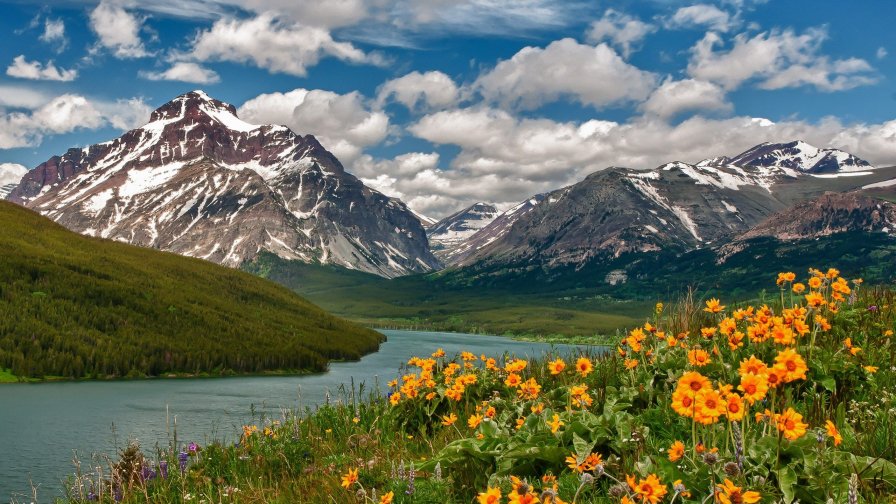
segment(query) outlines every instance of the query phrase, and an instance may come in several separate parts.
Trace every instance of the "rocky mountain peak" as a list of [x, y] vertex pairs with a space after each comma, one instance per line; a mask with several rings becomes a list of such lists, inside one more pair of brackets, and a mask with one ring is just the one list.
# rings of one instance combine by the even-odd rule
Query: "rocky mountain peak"
[[844, 151], [833, 148], [819, 148], [801, 140], [797, 140], [784, 143], [762, 143], [730, 159], [731, 164], [742, 166], [783, 168], [813, 174], [834, 174], [842, 172], [858, 171], [875, 169], [870, 163]]

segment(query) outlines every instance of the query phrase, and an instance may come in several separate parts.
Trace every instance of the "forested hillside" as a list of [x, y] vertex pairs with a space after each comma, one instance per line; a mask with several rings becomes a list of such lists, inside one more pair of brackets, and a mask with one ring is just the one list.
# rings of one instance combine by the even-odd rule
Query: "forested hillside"
[[0, 374], [5, 368], [18, 378], [156, 376], [169, 373], [250, 373], [325, 369], [328, 359], [355, 359], [378, 348], [382, 335], [333, 316], [281, 286], [249, 274], [196, 259], [78, 235], [26, 209], [7, 202], [0, 202]]

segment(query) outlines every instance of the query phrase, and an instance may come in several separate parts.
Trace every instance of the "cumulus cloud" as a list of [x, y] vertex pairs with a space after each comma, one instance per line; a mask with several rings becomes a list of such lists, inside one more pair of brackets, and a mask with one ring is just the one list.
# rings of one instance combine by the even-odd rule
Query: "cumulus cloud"
[[120, 5], [103, 0], [90, 14], [90, 26], [97, 35], [98, 39], [98, 46], [110, 50], [115, 57], [123, 59], [146, 57], [152, 54], [146, 50], [140, 35], [145, 19], [129, 12]]
[[626, 59], [633, 51], [637, 49], [641, 41], [648, 35], [656, 30], [655, 26], [613, 9], [608, 9], [600, 20], [594, 21], [591, 25], [587, 34], [588, 40], [595, 43], [610, 40], [622, 53]]
[[384, 112], [371, 110], [358, 92], [342, 94], [321, 90], [296, 89], [287, 93], [262, 94], [244, 103], [238, 110], [239, 116], [244, 120], [259, 124], [279, 124], [288, 126], [298, 134], [314, 134], [323, 146], [332, 152], [345, 164], [349, 164], [360, 156], [364, 148], [383, 142], [389, 131], [389, 118]]
[[810, 85], [822, 91], [839, 91], [873, 83], [878, 80], [871, 72], [872, 68], [865, 60], [854, 58], [834, 60], [818, 53], [821, 45], [827, 37], [826, 29], [813, 28], [799, 35], [790, 29], [759, 33], [751, 38], [743, 33], [734, 37], [733, 46], [727, 51], [716, 51], [716, 47], [723, 44], [722, 38], [714, 32], [708, 32], [692, 49], [687, 71], [691, 76], [698, 79], [718, 83], [726, 89], [735, 89], [748, 80], [758, 79], [760, 88], [773, 89]]
[[210, 84], [219, 82], [220, 78], [218, 74], [212, 70], [201, 66], [192, 62], [176, 62], [171, 67], [164, 71], [143, 71], [139, 72], [140, 76], [148, 80], [159, 81], [175, 81], [205, 84]]
[[666, 119], [671, 118], [683, 112], [690, 112], [702, 110], [717, 111], [729, 111], [733, 108], [731, 103], [727, 101], [724, 90], [719, 86], [709, 82], [692, 79], [674, 80], [670, 78], [663, 82], [640, 107], [641, 112]]
[[724, 32], [729, 30], [733, 21], [728, 12], [724, 11], [713, 5], [705, 4], [697, 4], [680, 8], [666, 21], [666, 27], [674, 29], [679, 28], [706, 28], [717, 31]]
[[382, 59], [375, 55], [367, 54], [350, 43], [335, 41], [327, 29], [294, 23], [271, 13], [266, 13], [250, 19], [227, 18], [216, 21], [211, 28], [200, 32], [192, 42], [192, 49], [186, 54], [176, 55], [178, 59], [200, 61], [227, 61], [252, 64], [269, 71], [301, 76], [306, 76], [308, 67], [316, 65], [322, 57], [332, 57], [351, 63], [383, 64]]
[[[762, 142], [802, 139], [818, 146], [843, 148], [880, 166], [896, 164], [896, 121], [877, 124], [846, 124], [834, 117], [815, 122], [796, 120], [774, 122], [769, 120], [742, 116], [720, 119], [695, 116], [675, 124], [654, 116], [639, 117], [625, 123], [596, 120], [563, 122], [513, 117], [507, 111], [477, 107], [427, 114], [408, 129], [413, 135], [437, 144], [457, 146], [461, 153], [444, 169], [425, 168], [413, 177], [419, 185], [410, 184], [403, 172], [391, 167], [395, 163], [383, 163], [368, 174], [385, 190], [403, 194], [409, 202], [421, 197], [417, 210], [441, 208], [443, 213], [429, 211], [432, 216], [444, 215], [476, 200], [499, 202], [517, 200], [579, 181], [588, 174], [612, 166], [625, 166], [640, 169], [652, 168], [673, 160], [692, 162], [719, 155], [734, 155]], [[440, 196], [424, 205], [427, 195]]]
[[57, 52], [62, 52], [67, 46], [68, 40], [65, 34], [65, 25], [63, 20], [57, 18], [56, 20], [47, 18], [44, 23], [44, 31], [39, 37], [40, 40], [48, 44], [55, 45]]
[[18, 184], [22, 178], [28, 171], [26, 167], [22, 165], [14, 163], [0, 163], [0, 187], [10, 184]]
[[598, 108], [610, 105], [645, 99], [655, 87], [657, 78], [655, 74], [641, 70], [625, 62], [614, 50], [604, 43], [594, 46], [581, 44], [569, 38], [553, 42], [544, 48], [524, 47], [510, 59], [499, 62], [494, 69], [481, 75], [473, 85], [487, 100], [497, 102], [505, 106], [533, 109], [552, 101], [567, 98]]
[[82, 96], [73, 94], [63, 94], [32, 110], [0, 114], [0, 149], [36, 146], [40, 144], [45, 135], [67, 133], [81, 129], [96, 129], [101, 127], [110, 126], [120, 129], [126, 129], [134, 126], [140, 121], [145, 121], [150, 109], [142, 100], [136, 99], [111, 102], [94, 102]]
[[390, 99], [402, 104], [410, 110], [414, 110], [420, 105], [426, 108], [442, 108], [453, 105], [457, 102], [460, 96], [460, 90], [451, 77], [439, 71], [432, 71], [424, 73], [415, 71], [401, 77], [386, 82], [378, 88], [377, 105], [381, 106]]
[[12, 77], [34, 80], [71, 81], [77, 77], [78, 72], [74, 69], [61, 69], [55, 66], [52, 60], [45, 64], [35, 61], [27, 61], [24, 55], [18, 55], [13, 61], [7, 69], [6, 74]]
[[876, 54], [877, 59], [885, 59], [888, 54], [888, 50], [884, 47], [882, 46], [877, 49]]
[[53, 98], [40, 91], [27, 87], [0, 84], [0, 112], [2, 112], [2, 108], [15, 108], [34, 109], [50, 101]]

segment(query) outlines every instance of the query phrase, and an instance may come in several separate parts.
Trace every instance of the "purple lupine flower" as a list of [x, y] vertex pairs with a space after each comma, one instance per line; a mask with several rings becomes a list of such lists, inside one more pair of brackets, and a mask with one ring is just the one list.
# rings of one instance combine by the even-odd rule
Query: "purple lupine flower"
[[868, 311], [873, 312], [877, 312], [878, 310], [878, 309], [877, 305], [871, 305], [868, 307]]
[[121, 488], [117, 486], [115, 486], [113, 490], [113, 497], [115, 502], [119, 502], [121, 501], [123, 497]]
[[143, 465], [141, 471], [141, 481], [145, 482], [157, 478], [157, 473], [152, 467], [148, 465]]
[[163, 479], [167, 479], [168, 475], [168, 464], [167, 460], [161, 460], [159, 463], [159, 467], [161, 476]]
[[186, 470], [187, 463], [189, 456], [190, 455], [186, 452], [181, 452], [178, 454], [179, 466], [181, 471], [183, 474]]
[[92, 490], [88, 492], [87, 499], [89, 501], [94, 501], [98, 500], [98, 495], [94, 492]]

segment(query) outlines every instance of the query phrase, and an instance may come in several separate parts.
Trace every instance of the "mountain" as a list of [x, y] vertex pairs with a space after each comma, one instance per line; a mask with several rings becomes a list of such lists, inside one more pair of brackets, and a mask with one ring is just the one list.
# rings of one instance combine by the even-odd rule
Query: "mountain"
[[311, 135], [299, 136], [283, 126], [247, 124], [238, 118], [234, 107], [196, 90], [178, 97], [154, 111], [147, 124], [108, 142], [68, 151], [32, 169], [8, 197], [11, 201], [27, 206], [80, 233], [173, 252], [236, 267], [267, 251], [287, 259], [343, 266], [388, 277], [433, 270], [439, 263], [429, 250], [425, 233], [417, 217], [401, 202], [366, 187]]
[[478, 231], [492, 222], [500, 213], [494, 205], [479, 202], [459, 211], [429, 226], [427, 232], [431, 248], [437, 257], [444, 262], [451, 262], [456, 252], [457, 247], [465, 242]]
[[695, 164], [674, 162], [646, 171], [615, 167], [591, 174], [581, 182], [550, 193], [499, 232], [485, 236], [486, 227], [457, 248], [466, 247], [467, 252], [451, 264], [456, 267], [483, 267], [490, 270], [502, 265], [512, 271], [535, 268], [550, 269], [571, 267], [575, 269], [594, 261], [607, 261], [631, 254], [663, 252], [681, 253], [706, 247], [715, 248], [758, 225], [775, 212], [784, 211], [803, 199], [816, 197], [827, 191], [847, 191], [895, 178], [896, 168], [875, 168], [865, 161], [836, 149], [817, 149], [800, 141], [784, 144], [762, 144], [737, 156], [711, 158]]
[[19, 377], [159, 376], [169, 373], [240, 373], [294, 370], [324, 370], [329, 359], [355, 359], [378, 348], [382, 335], [333, 316], [285, 288], [249, 274], [196, 259], [77, 234], [21, 206], [0, 201], [0, 370], [9, 369]]
[[730, 163], [734, 165], [785, 168], [813, 174], [831, 174], [869, 170], [874, 168], [868, 162], [841, 150], [829, 148], [820, 149], [800, 140], [787, 143], [762, 143], [730, 159]]
[[0, 163], [0, 199], [4, 199], [18, 184], [23, 177], [27, 174], [28, 170], [24, 166], [11, 163]]

